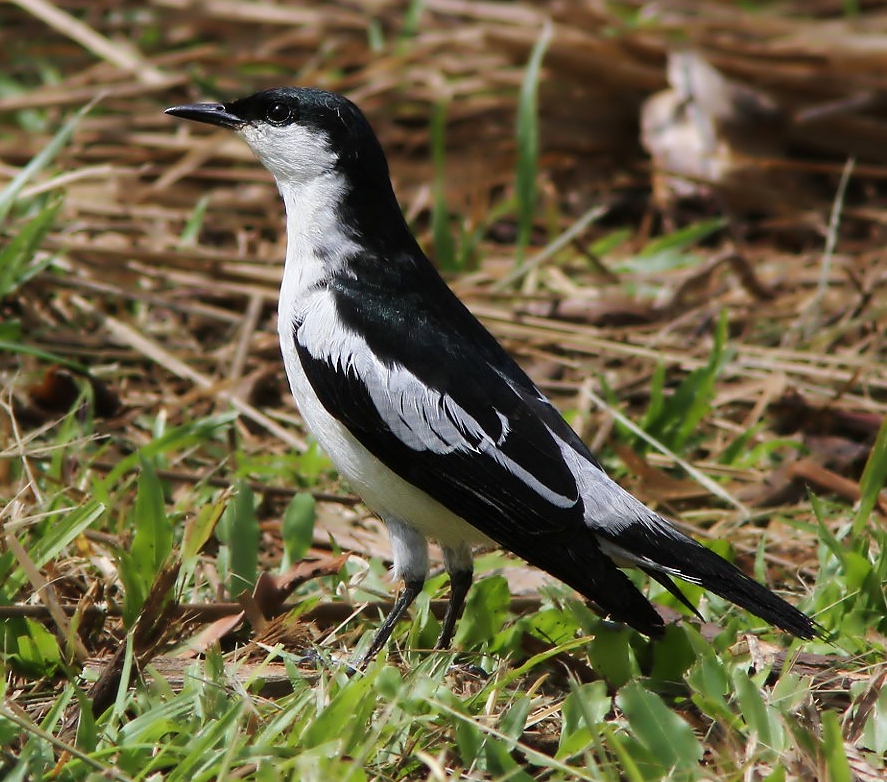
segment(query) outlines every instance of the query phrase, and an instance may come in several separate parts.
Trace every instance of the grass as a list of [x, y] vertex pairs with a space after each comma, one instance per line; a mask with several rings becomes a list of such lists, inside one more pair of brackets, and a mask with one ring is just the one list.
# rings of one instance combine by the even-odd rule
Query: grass
[[[645, 18], [639, 39], [614, 16], [598, 34], [577, 7], [548, 28], [531, 4], [486, 4], [455, 18], [417, 3], [372, 15], [355, 8], [251, 6], [251, 12], [290, 14], [269, 40], [267, 22], [198, 9], [154, 10], [97, 4], [86, 19], [103, 37], [95, 52], [52, 32], [25, 10], [5, 10], [0, 35], [13, 67], [2, 79], [0, 130], [0, 524], [0, 774], [4, 779], [263, 780], [840, 780], [880, 778], [887, 753], [885, 477], [887, 473], [887, 383], [880, 284], [885, 269], [878, 234], [885, 206], [877, 162], [860, 157], [834, 204], [844, 160], [816, 176], [824, 197], [800, 219], [748, 220], [692, 213], [655, 220], [632, 209], [644, 160], [624, 157], [624, 129], [611, 138], [608, 167], [575, 144], [579, 128], [618, 128], [636, 93], [658, 88], [647, 54], [670, 38]], [[300, 81], [349, 91], [366, 107], [386, 146], [407, 216], [463, 297], [543, 387], [625, 486], [818, 619], [831, 640], [796, 643], [717, 598], [684, 586], [706, 621], [683, 618], [658, 643], [602, 619], [572, 593], [497, 550], [482, 554], [453, 653], [432, 652], [448, 584], [438, 568], [385, 654], [362, 673], [352, 671], [392, 597], [387, 538], [303, 432], [282, 376], [274, 320], [282, 244], [280, 207], [272, 183], [243, 149], [166, 125], [162, 107], [199, 98], [230, 97], [293, 75]], [[594, 52], [620, 65], [599, 75], [609, 99], [551, 96], [578, 77], [574, 63]], [[107, 51], [123, 37], [139, 41], [150, 84], [124, 66], [133, 53]], [[668, 592], [633, 575], [670, 619], [687, 613]], [[839, 62], [842, 42], [831, 19], [829, 46]], [[446, 84], [445, 108], [428, 84]]]
[[516, 137], [518, 151], [515, 175], [515, 189], [517, 212], [518, 237], [514, 262], [519, 266], [530, 239], [536, 214], [536, 189], [538, 174], [539, 142], [538, 101], [538, 88], [543, 58], [552, 36], [551, 24], [546, 24], [538, 40], [534, 46], [523, 78], [517, 112]]

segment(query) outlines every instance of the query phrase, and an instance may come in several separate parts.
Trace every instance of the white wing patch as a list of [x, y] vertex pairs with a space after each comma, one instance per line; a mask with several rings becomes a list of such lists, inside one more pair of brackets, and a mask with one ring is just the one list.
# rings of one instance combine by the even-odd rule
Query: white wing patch
[[618, 567], [646, 567], [669, 575], [678, 577], [690, 583], [701, 585], [703, 581], [699, 577], [676, 568], [664, 566], [647, 557], [637, 555], [608, 539], [599, 538], [599, 543], [602, 551], [614, 560]]
[[575, 505], [577, 499], [564, 496], [547, 487], [530, 472], [501, 450], [512, 430], [508, 417], [495, 410], [502, 429], [493, 436], [487, 432], [473, 416], [448, 395], [427, 386], [415, 375], [400, 365], [387, 366], [377, 359], [364, 340], [341, 324], [330, 292], [318, 289], [306, 304], [302, 324], [298, 331], [298, 341], [314, 358], [328, 361], [340, 371], [356, 377], [364, 384], [379, 415], [394, 435], [410, 449], [443, 455], [453, 453], [473, 453], [489, 457], [554, 506], [564, 509]]
[[589, 529], [606, 534], [611, 538], [597, 537], [602, 551], [615, 559], [620, 567], [627, 565], [650, 567], [693, 583], [701, 583], [698, 579], [677, 569], [665, 567], [649, 558], [632, 553], [611, 539], [631, 527], [639, 525], [651, 529], [663, 545], [669, 536], [684, 541], [684, 536], [663, 520], [601, 470], [591, 465], [565, 442], [557, 438], [566, 463], [576, 479], [582, 501], [584, 505], [584, 520]]

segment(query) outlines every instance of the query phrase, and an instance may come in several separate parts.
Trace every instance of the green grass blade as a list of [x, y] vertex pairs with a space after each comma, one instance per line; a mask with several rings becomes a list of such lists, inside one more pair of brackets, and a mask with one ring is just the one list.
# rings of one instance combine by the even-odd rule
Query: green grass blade
[[761, 745], [778, 753], [782, 750], [785, 742], [785, 735], [783, 727], [774, 711], [764, 699], [761, 692], [760, 685], [741, 669], [736, 669], [733, 673], [733, 682], [738, 702], [744, 719], [749, 730], [756, 735]]
[[682, 253], [727, 226], [728, 222], [726, 218], [718, 217], [701, 221], [656, 238], [647, 243], [636, 257], [648, 260], [667, 253]]
[[621, 737], [610, 725], [605, 723], [601, 727], [601, 731], [608, 745], [616, 756], [620, 763], [622, 774], [627, 781], [631, 782], [645, 782], [645, 778], [632, 754]]
[[150, 461], [143, 458], [139, 478], [135, 509], [135, 532], [131, 548], [131, 553], [139, 570], [145, 578], [146, 587], [150, 587], [155, 576], [172, 550], [173, 537], [171, 524], [167, 516], [163, 488]]
[[617, 422], [667, 456], [689, 474], [695, 480], [714, 495], [720, 498], [737, 509], [746, 516], [751, 516], [749, 509], [742, 503], [728, 492], [724, 488], [637, 425], [630, 419], [591, 390], [583, 388], [582, 393], [588, 397], [597, 407], [608, 412]]
[[[57, 557], [61, 551], [105, 512], [105, 506], [96, 500], [92, 500], [58, 518], [45, 528], [36, 542], [28, 548], [28, 554], [38, 568], [43, 567], [48, 561]], [[8, 595], [14, 595], [27, 581], [27, 577], [22, 568], [14, 569], [3, 583], [4, 589]]]
[[183, 570], [187, 572], [192, 569], [200, 552], [211, 536], [217, 524], [223, 513], [230, 495], [226, 490], [213, 502], [202, 506], [196, 517], [186, 522], [183, 534], [181, 547]]
[[177, 763], [176, 767], [168, 777], [169, 782], [192, 781], [198, 772], [213, 764], [231, 743], [228, 739], [237, 733], [237, 723], [245, 707], [244, 703], [235, 699], [227, 710], [213, 718], [188, 746], [189, 752]]
[[869, 456], [860, 481], [861, 500], [852, 524], [852, 534], [855, 540], [859, 538], [866, 526], [872, 511], [887, 481], [887, 416], [885, 416]]
[[50, 255], [41, 260], [34, 262], [35, 253], [53, 224], [63, 200], [57, 197], [52, 199], [36, 216], [23, 226], [10, 242], [0, 250], [0, 298], [6, 297], [21, 285], [47, 267], [53, 259]]
[[662, 383], [664, 376], [654, 374], [650, 406], [642, 426], [652, 436], [674, 451], [681, 451], [711, 411], [711, 403], [715, 394], [715, 384], [727, 358], [726, 346], [728, 327], [727, 316], [723, 311], [715, 331], [713, 348], [707, 364], [689, 373], [670, 397], [665, 397]]
[[689, 724], [665, 705], [661, 698], [645, 689], [640, 683], [634, 681], [622, 688], [617, 696], [617, 702], [629, 721], [632, 734], [655, 756], [665, 769], [679, 768], [686, 769], [697, 766], [703, 755], [703, 749]]
[[260, 532], [255, 510], [254, 495], [247, 482], [241, 479], [236, 486], [237, 492], [234, 498], [230, 501], [217, 526], [217, 536], [228, 546], [230, 554], [230, 565], [227, 586], [229, 595], [234, 597], [244, 590], [251, 591], [257, 579]]
[[529, 243], [534, 218], [539, 149], [538, 106], [538, 87], [543, 57], [552, 38], [553, 32], [551, 24], [547, 22], [540, 36], [533, 48], [525, 73], [520, 92], [517, 120], [517, 138], [518, 154], [515, 183], [518, 230], [518, 244], [515, 262], [520, 264], [525, 249]]
[[189, 247], [195, 245], [204, 223], [206, 214], [210, 201], [210, 197], [208, 194], [201, 197], [195, 206], [184, 227], [179, 239], [179, 247]]
[[89, 374], [89, 368], [84, 365], [50, 352], [15, 342], [0, 340], [0, 351], [4, 351], [26, 355], [30, 355], [40, 359], [46, 361], [68, 368], [84, 375]]
[[507, 614], [510, 598], [510, 593], [507, 581], [503, 576], [491, 576], [475, 583], [470, 590], [466, 603], [464, 614], [457, 628], [455, 643], [458, 647], [471, 648], [476, 647], [489, 640], [500, 630]]
[[823, 749], [829, 782], [851, 782], [854, 778], [847, 757], [839, 716], [833, 710], [822, 710]]
[[285, 549], [285, 553], [281, 567], [282, 572], [291, 564], [299, 561], [305, 556], [313, 541], [313, 534], [316, 516], [316, 501], [310, 493], [300, 492], [295, 495], [290, 502], [283, 516], [281, 534]]
[[56, 133], [47, 145], [36, 155], [29, 162], [12, 180], [0, 194], [0, 223], [3, 222], [24, 186], [42, 170], [48, 166], [60, 151], [69, 141], [80, 121], [100, 98], [96, 98], [76, 112]]
[[135, 468], [143, 458], [150, 458], [154, 456], [194, 445], [212, 437], [217, 431], [236, 420], [238, 414], [232, 410], [215, 416], [211, 416], [170, 429], [152, 440], [137, 451], [121, 459], [105, 478], [104, 485], [108, 487], [114, 486], [125, 474]]
[[62, 663], [62, 654], [57, 638], [40, 623], [28, 618], [14, 618], [0, 622], [0, 647], [2, 647], [5, 661], [18, 673], [33, 678], [38, 678], [54, 675]]

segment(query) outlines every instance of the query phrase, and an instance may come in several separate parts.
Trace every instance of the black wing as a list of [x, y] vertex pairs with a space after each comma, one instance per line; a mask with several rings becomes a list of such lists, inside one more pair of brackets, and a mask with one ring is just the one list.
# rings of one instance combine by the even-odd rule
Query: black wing
[[467, 310], [429, 266], [430, 275], [414, 269], [408, 294], [398, 280], [375, 278], [387, 275], [375, 265], [358, 279], [348, 276], [336, 277], [329, 283], [349, 348], [338, 347], [334, 360], [328, 346], [311, 344], [310, 334], [294, 334], [300, 360], [312, 387], [327, 411], [347, 427], [360, 443], [395, 472], [504, 547], [577, 589], [614, 617], [650, 634], [661, 633], [662, 620], [645, 598], [602, 550], [584, 520], [584, 505], [577, 482], [564, 456], [566, 449], [597, 466], [580, 440], [509, 356]]

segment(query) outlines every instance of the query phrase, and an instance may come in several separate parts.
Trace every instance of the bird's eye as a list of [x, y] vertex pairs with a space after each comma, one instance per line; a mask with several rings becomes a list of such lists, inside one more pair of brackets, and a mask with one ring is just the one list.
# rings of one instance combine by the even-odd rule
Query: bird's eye
[[292, 107], [286, 103], [280, 102], [275, 102], [268, 107], [265, 113], [265, 119], [271, 124], [277, 126], [281, 126], [287, 123], [292, 119], [293, 113]]

